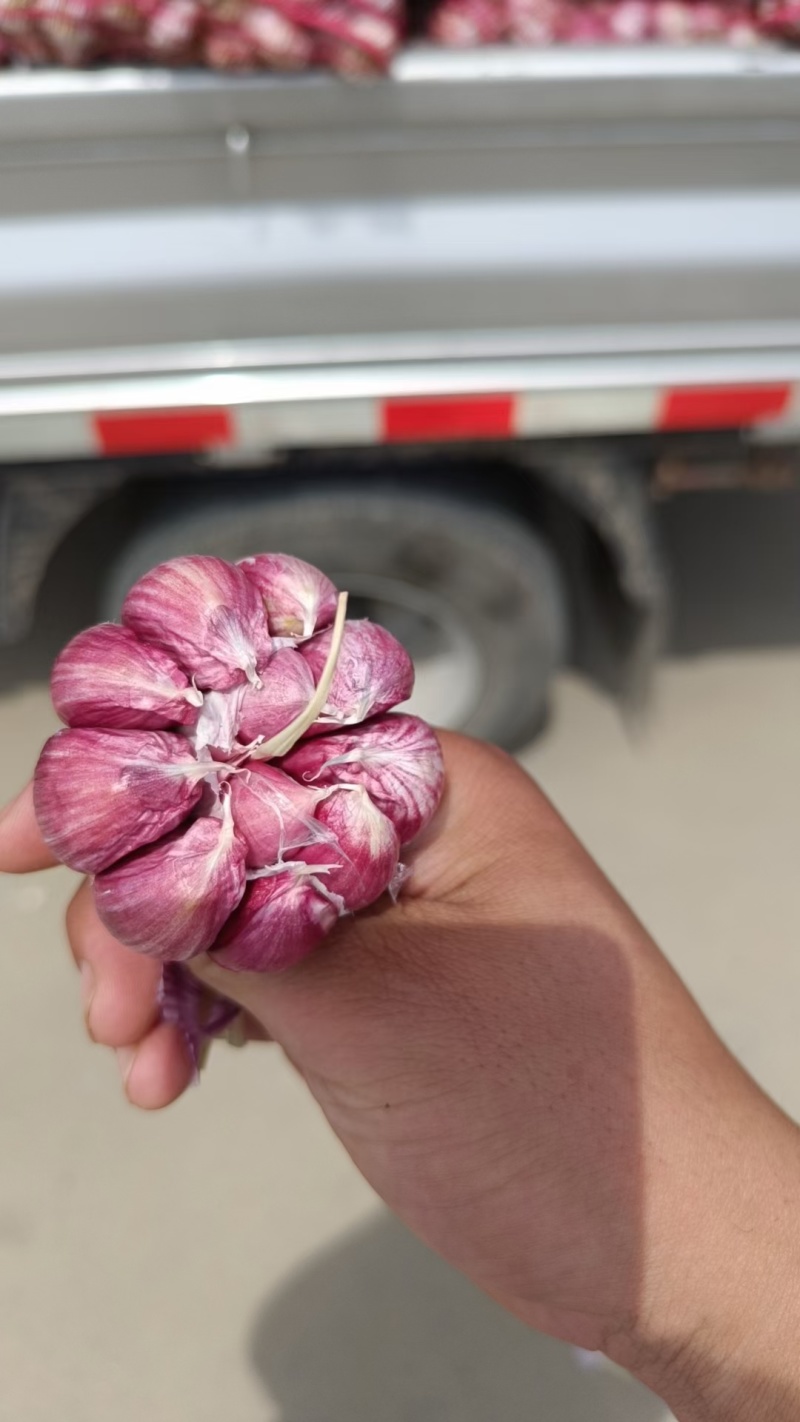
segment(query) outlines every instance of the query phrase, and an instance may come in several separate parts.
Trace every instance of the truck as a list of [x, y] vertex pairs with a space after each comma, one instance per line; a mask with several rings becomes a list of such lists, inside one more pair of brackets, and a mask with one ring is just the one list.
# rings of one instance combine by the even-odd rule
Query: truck
[[114, 617], [127, 587], [153, 562], [190, 550], [236, 557], [270, 546], [310, 559], [350, 591], [354, 612], [384, 621], [411, 649], [421, 670], [415, 708], [475, 734], [514, 748], [542, 723], [552, 676], [567, 660], [582, 667], [632, 708], [642, 703], [668, 627], [670, 572], [659, 544], [653, 501], [696, 488], [781, 485], [794, 478], [800, 398], [800, 54], [778, 48], [642, 48], [446, 51], [422, 45], [403, 52], [386, 80], [352, 85], [322, 74], [286, 77], [111, 68], [91, 72], [5, 71], [0, 80], [0, 642], [10, 647], [30, 630], [41, 585], [64, 543], [87, 528], [97, 616]]

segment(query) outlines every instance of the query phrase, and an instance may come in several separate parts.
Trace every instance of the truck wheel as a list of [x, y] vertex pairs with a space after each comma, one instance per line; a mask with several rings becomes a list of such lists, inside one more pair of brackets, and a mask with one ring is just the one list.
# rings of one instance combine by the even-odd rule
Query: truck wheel
[[368, 616], [388, 627], [409, 648], [417, 667], [417, 683], [410, 708], [436, 724], [461, 730], [513, 750], [523, 744], [542, 723], [550, 680], [567, 650], [567, 616], [558, 565], [544, 541], [517, 516], [500, 506], [409, 486], [383, 488], [373, 483], [364, 488], [318, 487], [282, 493], [205, 494], [198, 499], [164, 502], [159, 520], [142, 529], [122, 551], [107, 589], [105, 614], [116, 618], [126, 590], [148, 567], [183, 553], [213, 553], [233, 560], [261, 550], [282, 550], [314, 562], [350, 593], [350, 615]]

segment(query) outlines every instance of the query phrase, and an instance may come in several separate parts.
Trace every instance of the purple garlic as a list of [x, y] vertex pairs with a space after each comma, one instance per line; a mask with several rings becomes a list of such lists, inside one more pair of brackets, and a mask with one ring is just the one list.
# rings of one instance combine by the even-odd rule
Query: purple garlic
[[328, 934], [339, 918], [339, 907], [326, 896], [309, 867], [293, 865], [276, 874], [255, 879], [248, 885], [244, 898], [223, 929], [213, 949], [213, 957], [219, 964], [236, 971], [276, 971], [295, 965], [308, 955]]
[[132, 630], [112, 623], [105, 623], [78, 633], [57, 657], [51, 677], [51, 695], [56, 712], [66, 724], [73, 727], [140, 728], [162, 729], [175, 724], [192, 724], [196, 719], [204, 697], [165, 651], [141, 642]]
[[157, 997], [161, 1021], [178, 1027], [182, 1034], [194, 1069], [195, 1080], [199, 1080], [199, 1072], [206, 1049], [213, 1038], [229, 1031], [241, 1016], [241, 1008], [228, 999], [213, 992], [203, 984], [180, 962], [164, 962]]
[[237, 830], [247, 847], [247, 862], [250, 867], [259, 868], [275, 864], [292, 851], [327, 838], [326, 834], [314, 818], [316, 807], [324, 791], [303, 786], [274, 766], [266, 763], [251, 762], [231, 777], [231, 802]]
[[208, 1038], [229, 1025], [235, 1006], [196, 991], [182, 961], [208, 950], [230, 969], [278, 970], [297, 962], [321, 942], [340, 916], [374, 903], [387, 890], [395, 897], [408, 873], [399, 862], [399, 848], [429, 822], [442, 792], [442, 761], [434, 733], [414, 716], [383, 714], [411, 693], [414, 672], [408, 655], [392, 635], [368, 621], [346, 621], [347, 596], [301, 559], [261, 555], [239, 566], [206, 556], [179, 558], [148, 572], [125, 597], [122, 628], [109, 623], [82, 633], [60, 654], [52, 676], [53, 703], [70, 725], [46, 742], [34, 776], [34, 802], [43, 836], [59, 860], [92, 875], [101, 920], [124, 944], [170, 965], [159, 1000], [162, 1018], [181, 1027], [196, 1063]]
[[157, 844], [141, 850], [97, 875], [93, 886], [99, 916], [110, 932], [131, 948], [166, 962], [183, 961], [209, 949], [245, 891], [245, 845], [234, 830], [229, 800], [224, 801], [222, 818], [201, 818]]
[[244, 689], [238, 719], [238, 740], [243, 744], [252, 744], [261, 739], [269, 739], [286, 728], [308, 705], [314, 696], [315, 682], [309, 666], [297, 651], [286, 648], [275, 653], [263, 674], [263, 685], [259, 688], [248, 687]]
[[152, 15], [149, 21], [146, 37], [147, 46], [152, 56], [161, 56], [166, 63], [170, 58], [179, 57], [190, 52], [190, 48], [202, 23], [202, 7], [193, 0], [166, 0]]
[[128, 853], [161, 837], [181, 822], [201, 797], [201, 782], [211, 767], [197, 759], [184, 737], [163, 731], [78, 728], [62, 730], [48, 740], [39, 758], [34, 777], [34, 803], [38, 824], [45, 842], [59, 860], [82, 872], [94, 874]]
[[122, 610], [123, 623], [134, 630], [141, 638], [168, 650], [203, 689], [225, 691], [245, 681], [259, 687], [260, 675], [273, 650], [256, 589], [240, 569], [216, 557], [192, 555], [161, 564], [142, 577], [128, 592]]
[[561, 0], [506, 0], [506, 12], [510, 35], [516, 44], [537, 47], [550, 44], [559, 36], [564, 20], [564, 6]]
[[312, 47], [310, 37], [300, 25], [295, 24], [276, 9], [258, 5], [245, 9], [241, 22], [242, 32], [253, 46], [258, 59], [273, 69], [284, 71], [296, 71], [306, 69], [310, 66]]
[[359, 784], [367, 791], [371, 800], [393, 824], [403, 845], [414, 839], [431, 820], [441, 798], [444, 780], [444, 768], [439, 742], [430, 727], [419, 718], [401, 713], [383, 715], [352, 729], [301, 741], [281, 762], [281, 767], [302, 783], [315, 786]]
[[337, 603], [337, 591], [332, 582], [319, 570], [300, 558], [277, 553], [260, 555], [242, 560], [239, 565], [258, 590], [264, 601], [270, 631], [275, 637], [308, 638], [316, 631], [328, 626], [334, 619]]
[[400, 845], [398, 834], [390, 820], [375, 805], [361, 785], [333, 791], [318, 807], [317, 820], [331, 836], [332, 843], [299, 849], [294, 857], [298, 860], [318, 866], [315, 870], [327, 890], [341, 900], [346, 911], [355, 912], [375, 902], [391, 884], [398, 866]]
[[498, 43], [504, 36], [507, 26], [505, 5], [497, 0], [441, 0], [432, 13], [429, 28], [431, 37], [445, 46], [456, 48], [470, 48]]
[[[321, 714], [308, 734], [324, 733], [338, 725], [345, 726], [359, 723], [370, 717], [389, 710], [410, 697], [414, 683], [414, 668], [408, 653], [390, 632], [365, 619], [347, 622], [330, 688]], [[320, 678], [331, 646], [331, 633], [327, 629], [299, 647], [299, 653], [307, 662], [317, 682]]]

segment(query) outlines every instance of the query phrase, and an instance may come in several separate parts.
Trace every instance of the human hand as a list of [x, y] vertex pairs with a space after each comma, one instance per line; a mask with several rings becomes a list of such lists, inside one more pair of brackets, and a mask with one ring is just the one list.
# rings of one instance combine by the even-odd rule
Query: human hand
[[[297, 969], [278, 975], [232, 975], [204, 957], [192, 965], [203, 980], [244, 1005], [254, 1025], [283, 1045], [360, 1169], [382, 1197], [418, 1234], [510, 1310], [533, 1326], [589, 1348], [601, 1348], [642, 1375], [687, 1419], [797, 1416], [800, 1390], [788, 1393], [793, 1410], [757, 1410], [765, 1388], [797, 1366], [788, 1344], [800, 1315], [798, 1213], [800, 1150], [796, 1129], [763, 1096], [726, 1052], [645, 932], [528, 777], [498, 751], [447, 736], [448, 792], [437, 822], [413, 854], [413, 877], [400, 901], [344, 921], [326, 945]], [[187, 1085], [191, 1071], [177, 1032], [154, 1022], [158, 966], [116, 945], [99, 923], [85, 885], [69, 910], [69, 933], [76, 959], [94, 975], [88, 1022], [94, 1039], [126, 1050], [126, 1089], [133, 1103], [153, 1107], [175, 1098]], [[0, 825], [0, 867], [18, 869], [51, 863], [36, 834], [30, 799], [25, 795]]]

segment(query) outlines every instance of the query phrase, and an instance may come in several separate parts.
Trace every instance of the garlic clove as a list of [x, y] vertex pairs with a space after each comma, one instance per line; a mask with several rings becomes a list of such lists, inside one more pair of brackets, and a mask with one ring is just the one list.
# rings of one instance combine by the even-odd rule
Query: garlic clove
[[241, 899], [246, 885], [244, 844], [236, 834], [227, 800], [222, 818], [197, 818], [191, 825], [109, 867], [94, 878], [94, 893], [98, 914], [108, 930], [126, 946], [165, 962], [184, 961], [208, 949]]
[[310, 668], [296, 650], [283, 649], [275, 653], [263, 675], [261, 688], [248, 687], [244, 689], [238, 720], [238, 740], [244, 744], [252, 743], [259, 739], [268, 739], [284, 729], [304, 710], [314, 695], [315, 683]]
[[401, 713], [383, 715], [353, 728], [302, 740], [280, 762], [281, 767], [302, 784], [313, 786], [359, 784], [367, 791], [372, 801], [393, 823], [403, 846], [413, 840], [432, 819], [441, 799], [444, 783], [444, 764], [438, 740], [432, 729], [419, 718]]
[[130, 589], [123, 604], [122, 621], [140, 636], [172, 653], [203, 689], [225, 691], [246, 681], [255, 686], [260, 685], [260, 674], [273, 651], [259, 594], [240, 568], [214, 556], [192, 555], [167, 561], [148, 572]]
[[299, 558], [277, 553], [267, 553], [244, 559], [238, 565], [258, 590], [264, 602], [268, 619], [269, 630], [274, 636], [304, 639], [333, 622], [337, 604], [337, 590], [331, 581], [319, 569]]
[[275, 864], [290, 851], [327, 839], [327, 832], [314, 820], [315, 810], [325, 791], [301, 785], [272, 765], [261, 762], [251, 762], [231, 778], [231, 802], [236, 829], [247, 846], [247, 863], [252, 869]]
[[34, 806], [42, 837], [59, 860], [84, 873], [95, 873], [144, 844], [150, 843], [176, 827], [189, 813], [202, 795], [201, 781], [212, 767], [198, 761], [184, 736], [162, 731], [77, 728], [62, 730], [48, 740], [40, 756], [34, 776]]
[[279, 874], [253, 880], [248, 886], [243, 900], [221, 932], [212, 950], [214, 960], [234, 971], [278, 971], [294, 965], [307, 956], [328, 934], [339, 918], [339, 909], [317, 886], [310, 871], [304, 872], [296, 866], [291, 866]]
[[107, 622], [85, 630], [72, 639], [56, 659], [51, 676], [51, 693], [54, 706], [62, 720], [72, 727], [137, 728], [166, 728], [174, 724], [190, 724], [196, 721], [203, 697], [166, 651], [141, 641], [131, 629]]
[[285, 728], [269, 738], [260, 740], [251, 752], [253, 760], [271, 760], [287, 753], [313, 725], [325, 706], [335, 671], [345, 629], [348, 595], [345, 591], [338, 595], [336, 616], [330, 631], [330, 638], [325, 661], [316, 683], [313, 695], [305, 707]]
[[325, 872], [320, 872], [320, 879], [326, 890], [341, 899], [346, 911], [355, 912], [375, 902], [392, 883], [398, 864], [400, 846], [399, 837], [392, 823], [372, 802], [366, 791], [360, 785], [334, 790], [317, 807], [317, 820], [333, 839], [321, 852], [320, 846], [297, 849], [294, 859], [315, 864], [322, 856], [327, 862]]
[[[306, 734], [312, 735], [329, 731], [336, 726], [356, 724], [388, 710], [407, 699], [413, 690], [414, 670], [412, 661], [405, 649], [385, 628], [364, 619], [346, 622], [335, 671], [322, 714]], [[326, 629], [297, 649], [307, 662], [316, 681], [321, 676], [331, 643], [331, 631]]]
[[242, 703], [247, 687], [243, 684], [224, 692], [212, 691], [206, 692], [192, 737], [193, 744], [198, 755], [206, 750], [216, 751], [223, 755], [231, 755], [236, 747]]

